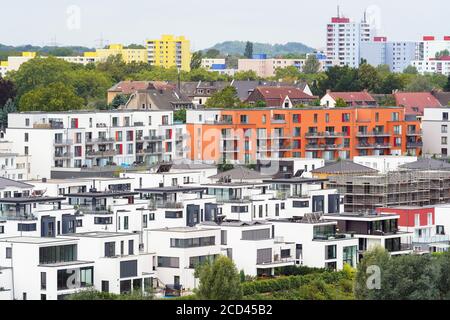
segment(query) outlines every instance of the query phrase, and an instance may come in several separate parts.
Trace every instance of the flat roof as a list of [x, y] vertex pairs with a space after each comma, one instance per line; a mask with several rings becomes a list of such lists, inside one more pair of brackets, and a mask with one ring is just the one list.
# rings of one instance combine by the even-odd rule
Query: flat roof
[[70, 261], [66, 262], [60, 262], [49, 264], [40, 264], [37, 266], [42, 267], [54, 267], [52, 268], [60, 267], [64, 267], [78, 265], [92, 264], [95, 262], [93, 261]]
[[236, 187], [255, 186], [262, 186], [271, 184], [262, 182], [258, 183], [244, 182], [241, 183], [237, 182], [233, 182], [231, 183], [216, 183], [202, 184], [202, 186], [204, 186], [209, 187], [207, 186], [214, 187]]
[[22, 237], [13, 237], [0, 239], [0, 242], [12, 242], [16, 243], [37, 244], [51, 244], [63, 242], [72, 242], [78, 240], [74, 238], [57, 238], [35, 237], [30, 237], [24, 236]]
[[329, 179], [319, 178], [308, 178], [298, 177], [295, 177], [291, 178], [277, 178], [269, 180], [263, 180], [263, 182], [268, 183], [278, 183], [295, 184], [310, 183], [321, 182], [325, 182], [329, 181]]
[[116, 192], [92, 192], [76, 193], [72, 193], [66, 194], [63, 196], [68, 197], [91, 198], [95, 198], [116, 197], [121, 197], [138, 195], [139, 193], [138, 192], [126, 191], [118, 191]]
[[92, 232], [77, 233], [64, 235], [68, 237], [80, 238], [84, 237], [85, 238], [102, 238], [119, 237], [135, 235], [134, 233], [124, 233], [116, 232], [96, 231]]
[[336, 219], [340, 220], [349, 219], [355, 218], [354, 219], [375, 220], [392, 219], [396, 218], [400, 218], [400, 215], [392, 214], [380, 214], [358, 213], [339, 213], [337, 214], [325, 214], [322, 216], [326, 217], [330, 217], [330, 219]]
[[12, 204], [13, 203], [23, 204], [32, 203], [52, 202], [56, 202], [63, 201], [67, 198], [63, 197], [19, 197], [15, 198], [0, 198], [0, 203]]
[[168, 186], [170, 187], [165, 187], [145, 188], [135, 189], [136, 192], [141, 193], [174, 193], [181, 192], [185, 193], [192, 192], [201, 191], [205, 191], [208, 189], [204, 187], [199, 187], [173, 186], [175, 187]]
[[214, 230], [220, 230], [220, 228], [211, 228], [191, 227], [176, 227], [170, 228], [166, 227], [168, 228], [152, 229], [148, 229], [149, 231], [168, 232], [185, 233], [198, 232]]

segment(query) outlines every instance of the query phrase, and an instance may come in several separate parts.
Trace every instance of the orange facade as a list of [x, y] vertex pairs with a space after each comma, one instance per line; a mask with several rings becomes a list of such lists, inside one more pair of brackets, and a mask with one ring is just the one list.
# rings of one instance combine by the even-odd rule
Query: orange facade
[[323, 158], [327, 160], [348, 159], [362, 155], [420, 155], [422, 143], [420, 127], [420, 122], [416, 120], [406, 121], [404, 107], [357, 107], [328, 109], [322, 108], [283, 109], [251, 109], [215, 110], [192, 110], [192, 116], [188, 116], [187, 131], [190, 136], [188, 157], [193, 160], [236, 163], [252, 163], [261, 158]]

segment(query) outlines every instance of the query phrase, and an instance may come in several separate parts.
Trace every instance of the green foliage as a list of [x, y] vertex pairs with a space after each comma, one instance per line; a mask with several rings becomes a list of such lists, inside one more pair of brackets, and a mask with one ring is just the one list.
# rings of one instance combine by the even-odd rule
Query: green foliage
[[120, 94], [116, 95], [111, 103], [111, 107], [112, 109], [116, 109], [122, 106], [126, 105], [130, 97], [130, 95], [129, 95]]
[[320, 63], [315, 55], [309, 55], [305, 62], [303, 69], [303, 72], [306, 74], [315, 74], [319, 72], [320, 68]]
[[0, 110], [0, 128], [5, 129], [3, 128], [7, 128], [8, 124], [8, 114], [17, 111], [17, 107], [15, 103], [12, 99], [9, 99]]
[[201, 67], [201, 63], [202, 61], [203, 55], [201, 51], [197, 51], [192, 54], [190, 67], [191, 69], [192, 70], [197, 69]]
[[240, 102], [240, 101], [237, 95], [237, 91], [235, 87], [229, 86], [227, 86], [222, 90], [214, 94], [207, 100], [206, 105], [207, 107], [212, 108], [225, 108], [236, 107]]
[[[302, 43], [295, 42], [291, 42], [284, 44], [275, 44], [259, 43], [253, 42], [253, 51], [260, 53], [266, 53], [270, 57], [281, 56], [285, 55], [292, 54], [300, 55], [313, 52], [315, 50], [312, 48], [307, 46]], [[243, 41], [228, 41], [216, 44], [210, 49], [216, 49], [222, 53], [222, 54], [233, 55], [235, 56], [240, 55], [244, 52], [247, 42]]]
[[321, 273], [329, 271], [327, 269], [313, 268], [305, 266], [301, 266], [291, 265], [293, 266], [288, 266], [277, 268], [275, 268], [275, 275], [278, 276], [284, 276], [299, 275], [303, 275], [315, 273]]
[[447, 79], [447, 81], [443, 88], [444, 91], [446, 92], [450, 92], [450, 74]]
[[244, 55], [246, 58], [251, 59], [253, 55], [253, 43], [251, 42], [247, 42], [245, 48]]
[[277, 80], [281, 80], [287, 82], [293, 82], [301, 77], [301, 73], [296, 66], [289, 66], [285, 68], [276, 68], [275, 73], [275, 77], [273, 77]]
[[215, 49], [211, 49], [207, 50], [205, 54], [205, 58], [214, 59], [220, 57], [220, 53], [221, 54], [219, 50]]
[[202, 300], [238, 300], [242, 298], [242, 290], [240, 276], [233, 261], [227, 257], [223, 256], [219, 256], [214, 262], [208, 262], [196, 268], [195, 275], [200, 281], [200, 285], [195, 291], [195, 295]]
[[241, 80], [245, 81], [248, 80], [257, 80], [259, 79], [255, 71], [251, 70], [247, 71], [240, 71], [235, 73], [234, 78], [234, 79], [239, 81]]
[[224, 172], [229, 171], [233, 169], [234, 169], [234, 165], [226, 163], [223, 163], [218, 165], [218, 171], [220, 172]]
[[380, 84], [380, 77], [376, 69], [372, 66], [366, 63], [361, 65], [360, 66], [358, 70], [358, 77], [360, 85], [361, 88], [373, 92], [377, 91], [378, 87]]
[[110, 293], [100, 292], [93, 289], [82, 291], [71, 295], [67, 297], [67, 300], [79, 300], [83, 301], [96, 300], [154, 300], [154, 296], [152, 292], [144, 293], [137, 291], [133, 291], [132, 293], [119, 295]]
[[321, 94], [325, 94], [328, 89], [332, 91], [340, 92], [343, 91], [361, 91], [362, 89], [360, 82], [358, 78], [358, 69], [349, 68], [348, 66], [340, 67], [336, 66], [329, 68], [325, 73], [327, 78], [317, 84], [321, 92]]
[[348, 106], [346, 102], [341, 98], [337, 98], [335, 103], [335, 107], [339, 108], [340, 107], [346, 107]]
[[21, 112], [28, 111], [59, 111], [78, 110], [83, 108], [84, 104], [84, 100], [75, 93], [72, 87], [61, 82], [56, 82], [45, 86], [41, 86], [29, 91], [22, 96], [19, 101], [19, 109]]
[[448, 56], [450, 55], [450, 51], [448, 49], [444, 49], [446, 50], [443, 50], [439, 52], [437, 52], [435, 56], [437, 60], [438, 59], [439, 59], [443, 57]]
[[146, 47], [142, 45], [136, 44], [131, 44], [127, 46], [125, 46], [125, 49], [146, 49]]
[[187, 113], [186, 109], [179, 109], [181, 110], [176, 110], [174, 113], [174, 120], [175, 122], [186, 123], [186, 119]]
[[4, 79], [0, 76], [0, 107], [4, 106], [7, 101], [16, 97], [16, 89], [14, 84], [12, 81]]
[[418, 74], [418, 72], [417, 68], [411, 65], [410, 65], [404, 69], [403, 73], [406, 74], [414, 75]]

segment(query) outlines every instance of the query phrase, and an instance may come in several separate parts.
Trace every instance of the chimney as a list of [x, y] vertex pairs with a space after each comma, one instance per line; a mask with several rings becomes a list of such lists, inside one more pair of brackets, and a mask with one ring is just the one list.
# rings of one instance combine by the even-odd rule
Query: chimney
[[331, 92], [330, 88], [329, 90], [328, 88], [326, 91], [326, 94], [330, 94]]

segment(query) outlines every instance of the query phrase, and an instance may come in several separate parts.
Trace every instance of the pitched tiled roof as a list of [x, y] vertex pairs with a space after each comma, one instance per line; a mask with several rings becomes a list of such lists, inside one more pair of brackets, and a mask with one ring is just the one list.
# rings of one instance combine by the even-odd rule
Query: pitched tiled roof
[[312, 100], [316, 98], [305, 93], [300, 89], [296, 87], [288, 86], [281, 87], [259, 86], [254, 90], [258, 90], [262, 94], [265, 99], [283, 99], [283, 101], [287, 95], [291, 99], [310, 99]]
[[332, 98], [336, 100], [336, 99], [340, 98], [347, 102], [361, 102], [359, 101], [366, 102], [376, 102], [376, 100], [367, 92], [361, 91], [363, 92], [329, 92], [329, 94]]
[[108, 92], [119, 92], [123, 94], [131, 94], [137, 91], [144, 90], [151, 88], [160, 89], [174, 89], [175, 86], [166, 82], [158, 81], [121, 81], [108, 90]]
[[216, 175], [209, 177], [210, 179], [214, 179], [216, 180], [228, 177], [232, 180], [262, 180], [267, 178], [270, 176], [262, 175], [260, 172], [253, 170], [240, 166], [228, 171], [222, 172]]
[[313, 173], [336, 174], [366, 174], [377, 173], [378, 171], [374, 169], [347, 160], [343, 160], [330, 164], [326, 165], [323, 167], [310, 171]]
[[406, 108], [406, 114], [411, 115], [423, 115], [424, 108], [440, 107], [442, 106], [439, 101], [432, 94], [428, 92], [399, 92], [394, 94], [395, 99], [398, 106], [402, 106]]
[[442, 106], [449, 106], [450, 104], [450, 92], [432, 92], [433, 96], [439, 101]]
[[430, 158], [420, 158], [416, 161], [411, 163], [404, 164], [399, 167], [403, 169], [416, 170], [450, 170], [450, 163]]

